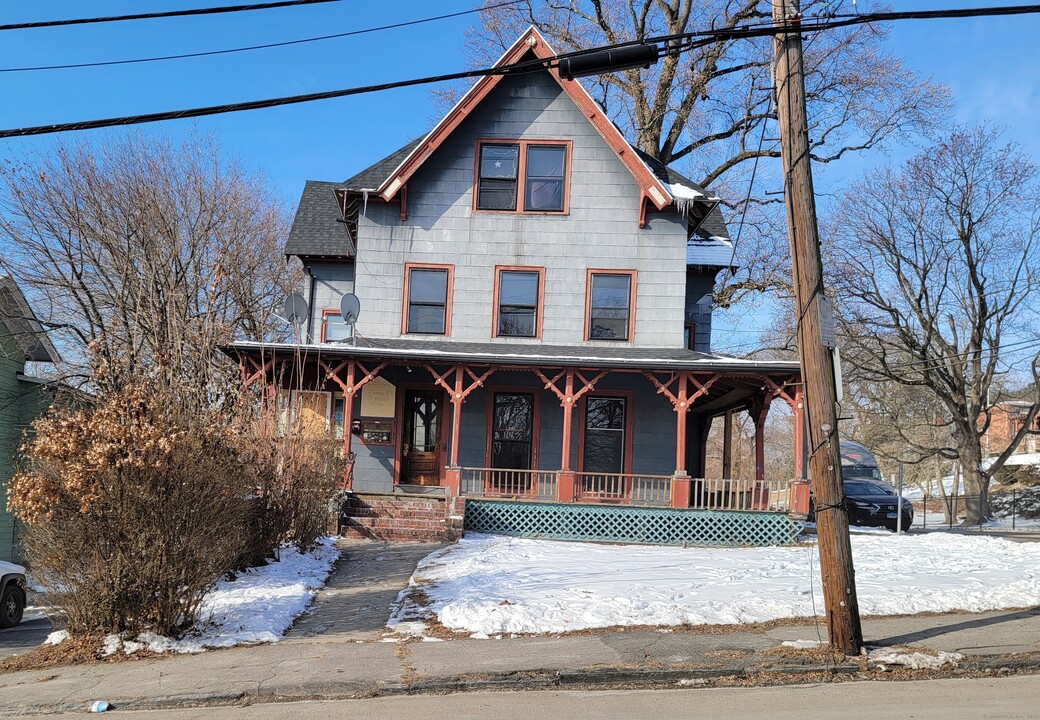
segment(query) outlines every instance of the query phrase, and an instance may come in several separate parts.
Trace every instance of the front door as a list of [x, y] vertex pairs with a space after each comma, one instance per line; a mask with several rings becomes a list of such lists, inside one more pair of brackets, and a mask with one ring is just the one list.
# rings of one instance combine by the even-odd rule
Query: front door
[[444, 463], [441, 458], [440, 443], [442, 430], [441, 423], [441, 405], [443, 394], [441, 390], [422, 390], [410, 389], [405, 391], [404, 400], [404, 419], [402, 445], [402, 470], [400, 480], [401, 484], [440, 485], [440, 470]]

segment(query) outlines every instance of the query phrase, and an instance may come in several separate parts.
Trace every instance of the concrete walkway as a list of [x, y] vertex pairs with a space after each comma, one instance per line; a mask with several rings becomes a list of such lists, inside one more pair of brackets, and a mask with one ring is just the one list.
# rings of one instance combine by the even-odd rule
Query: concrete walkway
[[344, 542], [341, 546], [343, 553], [326, 586], [317, 596], [309, 612], [301, 617], [287, 635], [288, 638], [310, 638], [320, 636], [330, 640], [343, 641], [371, 640], [380, 636], [388, 617], [388, 609], [408, 582], [419, 560], [443, 546], [429, 543]]
[[[499, 640], [452, 639], [440, 642], [386, 641], [381, 629], [393, 600], [405, 584], [416, 562], [436, 546], [370, 544], [348, 545], [328, 589], [319, 596], [314, 611], [303, 618], [283, 642], [185, 656], [60, 668], [0, 675], [0, 714], [17, 716], [86, 709], [93, 700], [107, 700], [117, 709], [142, 709], [281, 700], [362, 697], [408, 693], [492, 689], [578, 688], [627, 686], [658, 687], [709, 683], [721, 676], [774, 678], [808, 673], [860, 673], [859, 665], [816, 665], [820, 660], [772, 650], [784, 640], [816, 640], [819, 626], [811, 621], [768, 628], [733, 628], [721, 632], [673, 631], [648, 629], [589, 632], [574, 635], [507, 638]], [[913, 645], [921, 648], [965, 653], [960, 669], [990, 671], [1005, 667], [1040, 673], [1040, 607], [1029, 610], [865, 620], [864, 633], [870, 645]]]

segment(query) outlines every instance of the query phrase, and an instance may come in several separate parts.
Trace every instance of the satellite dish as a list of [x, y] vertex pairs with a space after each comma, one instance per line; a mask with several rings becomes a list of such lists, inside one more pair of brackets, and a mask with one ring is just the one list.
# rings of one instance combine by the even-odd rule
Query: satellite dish
[[352, 325], [357, 321], [360, 311], [360, 302], [357, 296], [352, 293], [342, 295], [340, 304], [341, 314], [344, 323], [348, 325]]
[[284, 310], [286, 318], [291, 322], [297, 324], [301, 323], [307, 319], [309, 312], [308, 304], [304, 297], [299, 293], [293, 293], [285, 300]]

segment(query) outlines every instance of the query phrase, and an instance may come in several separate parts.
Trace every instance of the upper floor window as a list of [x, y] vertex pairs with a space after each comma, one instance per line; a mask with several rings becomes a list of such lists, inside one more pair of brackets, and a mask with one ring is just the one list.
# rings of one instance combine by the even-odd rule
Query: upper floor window
[[347, 326], [343, 321], [342, 316], [339, 310], [324, 310], [322, 315], [321, 336], [321, 342], [336, 342], [349, 340], [350, 336]]
[[588, 309], [586, 338], [594, 340], [630, 340], [633, 330], [632, 323], [634, 316], [632, 305], [635, 277], [635, 271], [590, 271], [588, 283]]
[[453, 266], [447, 265], [433, 266], [429, 265], [415, 266], [408, 264], [405, 269], [405, 307], [403, 332], [408, 333], [435, 334], [450, 334], [450, 313]]
[[498, 268], [496, 288], [496, 337], [539, 337], [541, 333], [541, 306], [542, 280], [544, 272], [542, 268], [522, 268], [506, 269]]
[[569, 143], [532, 141], [480, 142], [478, 148], [476, 210], [515, 212], [521, 209], [526, 212], [567, 213], [567, 186]]

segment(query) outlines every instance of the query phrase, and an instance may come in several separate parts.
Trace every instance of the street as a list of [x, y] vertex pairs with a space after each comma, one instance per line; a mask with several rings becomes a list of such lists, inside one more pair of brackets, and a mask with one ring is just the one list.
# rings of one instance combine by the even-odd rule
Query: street
[[[579, 691], [476, 693], [441, 696], [414, 695], [361, 700], [259, 704], [246, 707], [220, 707], [144, 712], [111, 712], [115, 717], [172, 720], [211, 720], [226, 719], [297, 720], [304, 718], [355, 717], [371, 720], [397, 720], [402, 717], [451, 718], [459, 720], [486, 718], [528, 720], [535, 718], [578, 718], [589, 720], [625, 717], [629, 720], [703, 717], [732, 719], [768, 717], [772, 720], [801, 720], [805, 718], [831, 716], [849, 720], [883, 718], [941, 718], [945, 720], [1018, 719], [1040, 718], [1037, 702], [1040, 692], [1040, 676], [972, 680], [966, 679], [908, 682], [866, 682], [776, 687], [583, 692]], [[83, 711], [42, 717], [71, 717], [81, 715]]]

